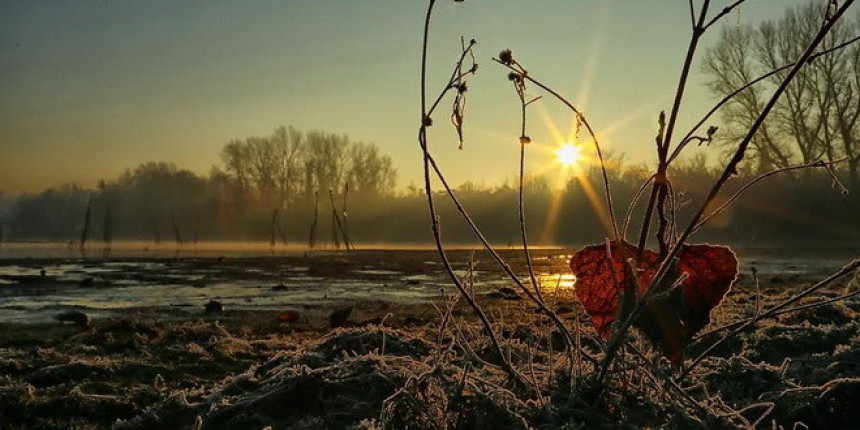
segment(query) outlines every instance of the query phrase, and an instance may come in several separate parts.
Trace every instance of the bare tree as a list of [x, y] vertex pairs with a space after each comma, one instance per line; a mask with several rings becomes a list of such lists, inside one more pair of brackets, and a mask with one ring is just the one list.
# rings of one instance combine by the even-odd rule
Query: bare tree
[[279, 202], [282, 207], [294, 203], [300, 190], [301, 182], [301, 166], [300, 162], [304, 152], [305, 138], [302, 132], [292, 127], [287, 128], [282, 126], [276, 129], [271, 138], [276, 158], [278, 172], [276, 180], [279, 193]]
[[339, 189], [342, 185], [347, 165], [348, 158], [349, 138], [345, 135], [330, 134], [317, 131], [313, 131], [306, 134], [308, 149], [306, 156], [306, 167], [309, 171], [307, 178], [311, 183], [305, 185], [314, 190], [327, 190], [331, 188]]
[[279, 168], [279, 162], [272, 139], [264, 137], [251, 137], [246, 140], [246, 145], [248, 149], [250, 157], [250, 175], [253, 179], [260, 197], [264, 199], [268, 200], [274, 197]]
[[284, 209], [291, 204], [303, 200], [308, 203], [312, 202], [314, 193], [331, 189], [341, 189], [347, 181], [353, 183], [358, 194], [387, 196], [394, 192], [396, 172], [390, 157], [381, 153], [376, 145], [350, 141], [348, 136], [315, 131], [304, 133], [294, 128], [279, 127], [268, 137], [250, 137], [243, 140], [234, 140], [226, 144], [222, 150], [221, 157], [227, 178], [235, 181], [242, 193], [261, 201], [274, 202], [276, 207]]
[[347, 175], [347, 181], [352, 184], [357, 194], [389, 195], [393, 192], [396, 179], [396, 171], [389, 156], [381, 154], [377, 145], [358, 142], [351, 146], [349, 153], [350, 166]]
[[250, 178], [248, 177], [249, 167], [249, 155], [247, 146], [240, 140], [232, 140], [223, 147], [221, 154], [221, 159], [225, 166], [227, 173], [233, 177], [239, 185], [240, 189], [244, 191], [250, 188]]
[[[839, 22], [821, 44], [819, 51], [835, 50], [831, 54], [818, 57], [799, 72], [776, 104], [771, 115], [753, 138], [750, 149], [757, 162], [754, 169], [758, 173], [799, 163], [807, 164], [821, 159], [830, 162], [845, 158], [848, 178], [853, 185], [857, 185], [860, 166], [860, 121], [860, 95], [860, 45], [850, 42], [860, 36], [860, 16], [853, 19]], [[750, 26], [726, 27], [716, 45], [708, 51], [702, 69], [711, 78], [707, 85], [716, 96], [725, 97], [751, 82], [758, 76], [794, 62], [806, 48], [806, 43], [819, 29], [825, 12], [818, 1], [788, 11], [778, 20], [764, 22], [757, 27]], [[788, 70], [770, 74], [766, 81], [746, 89], [730, 101], [721, 112], [726, 131], [721, 134], [725, 141], [733, 142], [752, 125], [762, 110], [769, 94], [782, 82]]]

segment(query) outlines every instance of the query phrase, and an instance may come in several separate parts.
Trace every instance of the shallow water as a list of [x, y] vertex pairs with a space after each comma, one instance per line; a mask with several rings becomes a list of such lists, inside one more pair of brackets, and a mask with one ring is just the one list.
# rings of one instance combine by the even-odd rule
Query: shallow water
[[[234, 310], [281, 310], [333, 306], [358, 301], [381, 301], [397, 303], [418, 303], [440, 299], [442, 293], [451, 294], [454, 288], [433, 250], [412, 247], [399, 249], [319, 252], [310, 257], [302, 256], [303, 250], [279, 249], [273, 254], [267, 244], [254, 248], [247, 244], [209, 244], [198, 249], [144, 249], [131, 244], [115, 247], [110, 254], [90, 253], [83, 255], [78, 250], [55, 244], [7, 244], [0, 248], [0, 322], [45, 323], [64, 310], [78, 309], [95, 318], [123, 315], [133, 309], [145, 308], [170, 316], [183, 317], [200, 313], [208, 300], [217, 300]], [[742, 273], [749, 274], [755, 266], [763, 286], [813, 281], [833, 272], [860, 254], [860, 249], [844, 248], [792, 249], [738, 249]], [[534, 251], [535, 271], [543, 288], [549, 292], [570, 291], [576, 281], [566, 266], [575, 249], [545, 248]], [[476, 267], [471, 274], [477, 292], [488, 292], [511, 284], [486, 253], [474, 253]], [[468, 259], [473, 256], [471, 250], [453, 250], [450, 255], [457, 276], [468, 280]], [[503, 249], [502, 254], [527, 283], [521, 252]]]

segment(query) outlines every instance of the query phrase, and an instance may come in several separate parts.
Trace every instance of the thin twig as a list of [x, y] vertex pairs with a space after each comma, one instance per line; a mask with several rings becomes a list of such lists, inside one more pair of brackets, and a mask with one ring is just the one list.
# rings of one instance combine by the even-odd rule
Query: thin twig
[[694, 0], [688, 0], [691, 24], [692, 28], [694, 29], [696, 25], [695, 8], [693, 1]]
[[[564, 336], [569, 345], [573, 346], [573, 337], [569, 330], [557, 314], [552, 310], [529, 289], [525, 285], [491, 245], [478, 227], [468, 214], [468, 213], [442, 174], [440, 169], [432, 156], [428, 153], [427, 155], [428, 161], [432, 167], [458, 212], [467, 223], [475, 236], [481, 243], [497, 264], [528, 298], [538, 306], [542, 312], [548, 315]], [[588, 354], [582, 353], [585, 358], [595, 364], [598, 362]]]
[[[423, 36], [421, 66], [421, 77], [420, 81], [421, 93], [421, 120], [418, 139], [423, 153], [423, 165], [425, 192], [428, 202], [428, 207], [431, 223], [431, 228], [435, 244], [446, 272], [460, 293], [466, 298], [467, 302], [481, 322], [487, 335], [500, 358], [504, 369], [511, 378], [525, 385], [524, 379], [509, 362], [504, 359], [504, 355], [495, 333], [489, 321], [481, 308], [470, 295], [466, 294], [466, 290], [454, 272], [441, 239], [441, 232], [439, 226], [439, 221], [432, 192], [429, 166], [430, 155], [426, 136], [427, 128], [430, 124], [427, 108], [426, 83], [428, 42], [429, 36], [430, 21], [436, 0], [428, 0], [428, 6], [425, 19]], [[450, 89], [450, 81], [448, 86], [443, 90], [443, 94]], [[465, 58], [465, 52], [460, 58]]]
[[[703, 24], [709, 8], [710, 0], [705, 0], [701, 8], [697, 22], [693, 29], [676, 90], [672, 107], [670, 111], [668, 124], [664, 127], [663, 123], [664, 119], [662, 111], [660, 118], [660, 132], [658, 137], [662, 137], [662, 142], [658, 139], [657, 144], [658, 166], [648, 205], [645, 212], [637, 248], [637, 262], [641, 261], [644, 251], [652, 217], [655, 210], [660, 214], [658, 236], [665, 231], [664, 207], [667, 182], [667, 172], [669, 165], [667, 157], [689, 76], [697, 48], [701, 37], [704, 33]], [[666, 253], [665, 246], [662, 242], [663, 238], [657, 237], [661, 243], [660, 258], [664, 257]]]
[[706, 30], [717, 22], [726, 15], [728, 14], [734, 9], [739, 6], [747, 0], [736, 0], [732, 5], [727, 6], [711, 19], [708, 23], [704, 25], [703, 30]]
[[[790, 313], [819, 307], [838, 302], [860, 295], [860, 290], [851, 292], [832, 298], [818, 301], [778, 311], [771, 314], [770, 317], [775, 317]], [[746, 324], [751, 318], [734, 322], [711, 330], [696, 337], [696, 341], [706, 338], [711, 335], [727, 330], [733, 329]]]
[[521, 129], [519, 141], [520, 145], [519, 173], [518, 194], [518, 207], [519, 223], [524, 255], [526, 262], [528, 274], [535, 293], [539, 300], [543, 301], [541, 289], [535, 275], [529, 248], [525, 219], [524, 198], [525, 150], [525, 146], [530, 142], [530, 138], [526, 134], [526, 110], [529, 103], [525, 100], [525, 87], [523, 79], [515, 79], [513, 82], [519, 99], [521, 104]]
[[[690, 70], [700, 37], [703, 33], [703, 25], [710, 4], [710, 0], [704, 0], [697, 23], [693, 29], [676, 91], [672, 109], [670, 112], [668, 125], [663, 129], [664, 116], [662, 112], [659, 121], [661, 130], [656, 140], [659, 162], [647, 208], [644, 217], [637, 249], [636, 265], [642, 260], [648, 231], [655, 206], [664, 190], [667, 181], [666, 172], [668, 168], [667, 154], [685, 90]], [[599, 393], [602, 389], [602, 382], [616, 357], [618, 351], [626, 338], [627, 332], [642, 311], [643, 305], [656, 289], [651, 287], [661, 284], [654, 279], [647, 288], [644, 296], [637, 301], [635, 306], [628, 316], [614, 331], [606, 348], [606, 353], [598, 370], [595, 389]], [[661, 257], [665, 257], [661, 266], [664, 275], [674, 257], [670, 251], [667, 257], [661, 251]], [[639, 280], [634, 270], [632, 278], [635, 283]], [[679, 241], [672, 249], [677, 251]], [[657, 208], [662, 211], [662, 207]]]
[[[721, 213], [744, 193], [749, 188], [761, 181], [775, 175], [795, 170], [815, 168], [825, 168], [846, 161], [847, 158], [842, 159], [830, 162], [818, 161], [810, 163], [782, 168], [773, 170], [760, 175], [748, 182], [737, 191], [727, 200], [708, 215], [702, 218], [694, 228], [693, 232], [697, 231], [713, 218]], [[846, 190], [842, 186], [842, 191]]]
[[699, 355], [675, 380], [682, 380], [715, 349], [728, 340], [732, 338], [749, 326], [765, 318], [770, 317], [794, 303], [804, 298], [826, 286], [836, 280], [860, 267], [860, 259], [851, 262], [835, 273], [798, 294], [773, 307], [767, 311], [749, 319], [716, 342]]
[[576, 115], [578, 120], [585, 126], [595, 146], [599, 161], [602, 173], [604, 185], [604, 191], [606, 203], [609, 214], [614, 236], [617, 241], [620, 237], [613, 206], [608, 174], [601, 147], [594, 131], [582, 112], [564, 97], [554, 90], [537, 80], [527, 73], [512, 66], [494, 57], [494, 61], [521, 75], [522, 78], [529, 81], [550, 94], [570, 109]]

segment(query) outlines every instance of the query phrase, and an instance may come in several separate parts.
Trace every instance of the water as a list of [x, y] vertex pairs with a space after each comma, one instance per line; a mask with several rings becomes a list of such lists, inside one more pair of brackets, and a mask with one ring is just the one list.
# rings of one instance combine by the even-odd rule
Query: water
[[[147, 248], [138, 243], [121, 243], [107, 255], [91, 250], [85, 255], [62, 244], [26, 243], [5, 244], [0, 249], [0, 323], [49, 323], [58, 312], [71, 309], [81, 310], [95, 318], [118, 316], [140, 308], [160, 313], [166, 318], [199, 315], [207, 301], [217, 299], [233, 310], [284, 310], [298, 307], [331, 306], [362, 300], [377, 300], [396, 303], [418, 303], [438, 300], [443, 293], [450, 294], [455, 290], [434, 250], [412, 246], [395, 249], [360, 250], [350, 253], [330, 250], [318, 252], [309, 257], [303, 256], [304, 249], [276, 248], [274, 253], [267, 243], [210, 243], [194, 248]], [[795, 283], [816, 280], [836, 270], [860, 254], [857, 248], [802, 248], [738, 249], [742, 273], [748, 274], [755, 266], [763, 283]], [[566, 265], [575, 249], [543, 248], [534, 251], [534, 266], [542, 287], [549, 292], [570, 291], [576, 282]], [[468, 260], [473, 257], [476, 263], [471, 275], [478, 294], [511, 284], [486, 253], [460, 249], [450, 253], [458, 277], [469, 279]], [[527, 283], [521, 251], [501, 250], [503, 256]]]

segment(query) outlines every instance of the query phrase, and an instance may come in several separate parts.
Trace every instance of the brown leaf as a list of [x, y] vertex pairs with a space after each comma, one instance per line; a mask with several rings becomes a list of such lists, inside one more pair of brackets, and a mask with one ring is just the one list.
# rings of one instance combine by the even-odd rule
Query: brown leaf
[[[635, 324], [653, 343], [662, 349], [671, 362], [678, 363], [685, 347], [693, 335], [710, 323], [710, 311], [720, 303], [735, 280], [738, 270], [738, 261], [729, 247], [708, 245], [684, 245], [678, 255], [678, 266], [675, 275], [686, 274], [686, 278], [677, 290], [667, 292], [649, 303]], [[602, 337], [607, 338], [612, 334], [612, 324], [618, 317], [624, 289], [638, 284], [638, 298], [642, 297], [656, 273], [659, 265], [659, 257], [655, 252], [645, 249], [637, 270], [637, 283], [633, 283], [633, 270], [628, 262], [636, 257], [636, 248], [629, 243], [612, 241], [608, 245], [593, 245], [585, 247], [573, 256], [570, 266], [576, 278], [576, 295], [588, 313], [596, 330]]]

